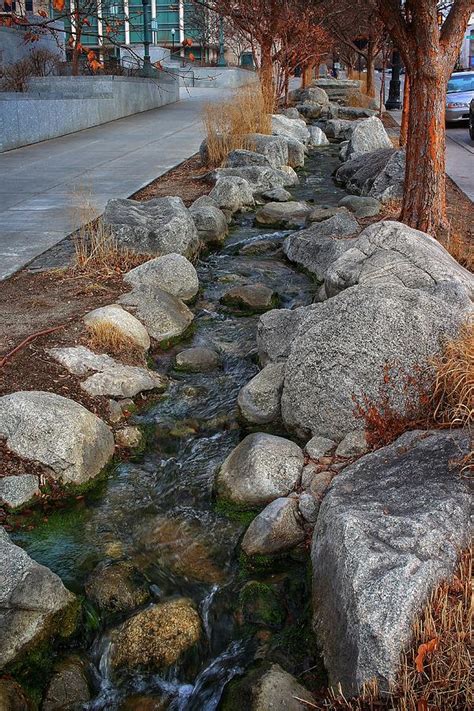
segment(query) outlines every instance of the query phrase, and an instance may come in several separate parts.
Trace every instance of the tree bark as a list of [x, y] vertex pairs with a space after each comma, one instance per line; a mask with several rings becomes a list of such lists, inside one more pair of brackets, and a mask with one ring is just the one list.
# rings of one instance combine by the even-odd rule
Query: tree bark
[[373, 40], [369, 38], [367, 49], [366, 61], [367, 67], [367, 84], [366, 89], [368, 97], [375, 97], [375, 78], [374, 74], [375, 68], [374, 45]]
[[402, 147], [406, 146], [408, 135], [408, 123], [410, 108], [410, 80], [408, 72], [406, 72], [405, 76], [403, 101], [402, 118], [400, 133], [400, 146]]
[[260, 82], [263, 96], [269, 113], [273, 113], [275, 98], [275, 90], [273, 74], [272, 49], [272, 41], [268, 42], [263, 42], [260, 47], [261, 51]]

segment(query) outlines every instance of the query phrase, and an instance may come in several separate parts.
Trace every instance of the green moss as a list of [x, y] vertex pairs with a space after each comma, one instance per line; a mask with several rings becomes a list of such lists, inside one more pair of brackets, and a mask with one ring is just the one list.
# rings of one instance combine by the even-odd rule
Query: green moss
[[239, 595], [239, 603], [243, 618], [248, 624], [272, 628], [279, 628], [283, 625], [285, 618], [285, 612], [282, 606], [278, 595], [275, 591], [273, 587], [265, 583], [254, 580], [248, 582], [242, 589]]
[[159, 342], [159, 347], [163, 350], [169, 350], [175, 345], [190, 338], [195, 332], [196, 326], [193, 321], [183, 333], [178, 336], [172, 337]]
[[239, 562], [241, 571], [240, 573], [241, 577], [247, 577], [250, 575], [257, 573], [262, 573], [275, 572], [281, 561], [284, 560], [284, 556], [273, 556], [257, 555], [249, 557], [242, 550], [239, 556]]
[[251, 523], [258, 513], [258, 510], [251, 510], [239, 507], [238, 505], [223, 499], [218, 499], [214, 504], [214, 509], [216, 513], [225, 516], [231, 520], [244, 525], [247, 526]]

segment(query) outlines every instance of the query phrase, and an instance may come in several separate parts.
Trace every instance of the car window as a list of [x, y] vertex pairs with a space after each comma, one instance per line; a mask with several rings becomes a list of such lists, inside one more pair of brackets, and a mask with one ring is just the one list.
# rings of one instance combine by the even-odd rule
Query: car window
[[474, 91], [474, 74], [468, 74], [461, 76], [451, 77], [448, 83], [448, 87], [447, 92], [452, 93], [470, 91]]

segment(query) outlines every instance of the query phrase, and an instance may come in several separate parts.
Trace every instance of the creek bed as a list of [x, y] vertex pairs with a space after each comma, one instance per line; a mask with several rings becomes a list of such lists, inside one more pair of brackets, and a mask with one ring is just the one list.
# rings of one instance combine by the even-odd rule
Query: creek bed
[[[147, 410], [134, 416], [134, 423], [144, 426], [148, 434], [146, 451], [119, 466], [113, 475], [72, 508], [56, 512], [31, 531], [19, 531], [13, 538], [35, 559], [53, 569], [71, 590], [84, 596], [84, 582], [100, 562], [128, 561], [145, 575], [154, 602], [180, 596], [193, 599], [200, 612], [204, 633], [197, 649], [162, 674], [130, 673], [111, 674], [109, 661], [110, 631], [131, 613], [101, 617], [88, 602], [82, 633], [74, 642], [74, 650], [89, 658], [95, 673], [95, 697], [84, 707], [92, 711], [145, 708], [144, 699], [167, 699], [169, 710], [216, 710], [226, 683], [249, 667], [256, 658], [277, 661], [310, 685], [318, 682], [322, 667], [312, 639], [308, 617], [310, 594], [307, 584], [307, 555], [294, 555], [269, 567], [252, 568], [239, 555], [239, 540], [248, 522], [215, 504], [212, 494], [215, 471], [247, 432], [239, 423], [236, 402], [239, 390], [259, 371], [256, 362], [256, 331], [259, 315], [239, 315], [220, 305], [220, 297], [235, 284], [262, 283], [278, 293], [281, 307], [292, 308], [311, 304], [318, 285], [287, 262], [279, 246], [287, 233], [254, 227], [254, 213], [238, 215], [223, 249], [206, 255], [197, 265], [201, 291], [195, 307], [195, 330], [185, 346], [208, 346], [221, 353], [222, 368], [208, 373], [178, 373], [172, 369], [173, 354], [183, 348], [182, 344], [157, 359], [156, 367], [173, 378], [167, 392]], [[300, 185], [292, 190], [295, 199], [313, 201], [315, 205], [334, 206], [345, 193], [334, 185], [331, 175], [338, 162], [338, 145], [312, 151], [300, 176]], [[262, 608], [261, 592], [272, 599], [271, 609]], [[264, 240], [265, 252], [256, 246]]]

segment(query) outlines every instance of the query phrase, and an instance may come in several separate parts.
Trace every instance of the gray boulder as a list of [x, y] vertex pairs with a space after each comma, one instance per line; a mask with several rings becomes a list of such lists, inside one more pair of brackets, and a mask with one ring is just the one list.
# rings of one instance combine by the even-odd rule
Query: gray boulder
[[113, 367], [118, 363], [113, 358], [105, 354], [97, 354], [83, 346], [76, 346], [72, 347], [59, 347], [46, 350], [52, 357], [62, 365], [71, 373], [78, 376], [83, 376], [93, 372], [102, 371]]
[[257, 346], [260, 362], [264, 366], [272, 362], [284, 361], [289, 355], [292, 343], [296, 336], [305, 319], [311, 311], [318, 307], [315, 305], [292, 310], [286, 309], [274, 309], [261, 316], [258, 323], [257, 334]]
[[360, 107], [344, 106], [340, 106], [338, 110], [338, 117], [342, 119], [354, 120], [361, 119], [369, 118], [377, 115], [377, 111], [375, 109]]
[[354, 155], [366, 154], [378, 149], [387, 148], [393, 148], [393, 145], [380, 119], [373, 115], [371, 118], [365, 119], [357, 123], [350, 136], [346, 155], [347, 159]]
[[30, 502], [40, 493], [39, 486], [39, 480], [37, 476], [32, 474], [23, 474], [21, 475], [4, 477], [0, 478], [0, 503], [11, 509], [15, 509], [24, 506]]
[[134, 290], [121, 296], [119, 300], [126, 308], [131, 310], [146, 327], [151, 338], [160, 343], [181, 337], [187, 331], [195, 316], [184, 303], [175, 297], [160, 289], [143, 287]]
[[207, 245], [218, 245], [223, 243], [228, 233], [228, 226], [225, 214], [218, 208], [210, 206], [202, 206], [200, 207], [191, 207], [190, 212], [197, 228], [200, 240]]
[[380, 201], [371, 197], [365, 197], [354, 195], [347, 195], [338, 202], [339, 206], [344, 207], [351, 211], [358, 218], [364, 218], [379, 215], [382, 205]]
[[253, 519], [242, 540], [241, 547], [245, 554], [249, 556], [258, 555], [270, 555], [282, 553], [291, 549], [303, 541], [305, 536], [304, 529], [299, 515], [298, 502], [297, 498], [279, 498], [266, 506], [264, 510]]
[[322, 118], [327, 107], [320, 104], [315, 103], [307, 101], [296, 104], [296, 109], [304, 119], [308, 121], [315, 120]]
[[241, 310], [255, 312], [263, 312], [273, 308], [278, 298], [276, 293], [270, 288], [261, 284], [251, 284], [247, 285], [233, 287], [222, 296], [221, 301], [224, 305]]
[[314, 460], [317, 460], [329, 454], [336, 448], [336, 444], [334, 441], [324, 437], [316, 436], [308, 441], [305, 447], [305, 450], [309, 457]]
[[238, 404], [241, 415], [248, 422], [254, 424], [264, 424], [273, 422], [279, 418], [280, 412], [280, 399], [283, 386], [284, 372], [284, 363], [270, 363], [239, 391]]
[[261, 433], [249, 434], [232, 452], [223, 464], [216, 477], [216, 490], [219, 497], [240, 506], [253, 508], [263, 506], [278, 498], [287, 496], [298, 484], [304, 464], [303, 452], [294, 442], [280, 437]]
[[[254, 205], [254, 201], [252, 188], [248, 181], [234, 173], [223, 175], [220, 169], [216, 178], [216, 183], [209, 196], [217, 205], [219, 209], [233, 213]], [[226, 169], [230, 171], [236, 169]]]
[[136, 346], [146, 351], [150, 346], [150, 339], [146, 329], [142, 323], [119, 305], [115, 304], [100, 307], [86, 314], [83, 319], [86, 326], [91, 329], [103, 327], [112, 329], [124, 338], [125, 340], [130, 341]]
[[224, 163], [224, 167], [235, 168], [253, 165], [271, 167], [271, 164], [268, 158], [263, 154], [252, 150], [242, 149], [235, 149], [229, 153]]
[[253, 151], [264, 156], [272, 168], [278, 169], [282, 166], [289, 164], [288, 144], [284, 137], [254, 133], [246, 135], [246, 141]]
[[[222, 708], [234, 708], [237, 698], [240, 703], [240, 707], [246, 711], [307, 711], [309, 704], [314, 703], [314, 697], [295, 678], [285, 671], [277, 664], [265, 664], [258, 670], [253, 669], [241, 678], [236, 678], [229, 683], [225, 689]], [[307, 704], [297, 699], [306, 700]]]
[[292, 199], [292, 195], [286, 190], [282, 187], [277, 187], [263, 192], [261, 196], [262, 198], [271, 202], [286, 202]]
[[317, 87], [308, 87], [306, 88], [300, 88], [292, 90], [289, 94], [289, 97], [291, 101], [296, 103], [305, 102], [323, 105], [329, 105], [329, 98], [327, 93], [323, 88]]
[[352, 121], [345, 119], [329, 119], [326, 124], [324, 131], [327, 137], [343, 141], [350, 140], [353, 132], [360, 122], [358, 121]]
[[338, 169], [335, 174], [335, 182], [345, 187], [349, 191], [354, 194], [363, 195], [368, 195], [375, 179], [379, 174], [384, 169], [388, 162], [396, 152], [393, 148], [390, 149], [384, 148], [372, 152], [368, 155], [355, 156], [343, 163]]
[[[376, 405], [383, 399], [387, 407], [402, 415], [406, 412], [409, 395], [416, 399], [419, 393], [409, 386], [409, 379], [415, 372], [421, 387], [432, 388], [432, 358], [441, 351], [445, 338], [454, 338], [471, 310], [471, 303], [464, 289], [451, 282], [423, 291], [390, 283], [384, 286], [353, 287], [320, 304], [315, 305], [294, 339], [286, 365], [281, 407], [283, 420], [287, 427], [303, 435], [320, 435], [340, 442], [348, 433], [365, 426], [356, 412], [356, 402], [361, 406], [368, 403]], [[391, 385], [384, 388], [387, 363], [394, 369]]]
[[272, 117], [272, 131], [273, 135], [282, 136], [286, 138], [296, 139], [304, 144], [308, 143], [310, 135], [304, 119], [298, 118], [294, 119], [280, 114], [274, 114]]
[[290, 107], [285, 109], [281, 110], [281, 115], [287, 118], [292, 119], [301, 119], [301, 116], [295, 107]]
[[309, 228], [291, 235], [286, 238], [283, 243], [283, 250], [288, 259], [313, 274], [318, 281], [324, 281], [327, 269], [334, 262], [350, 247], [352, 242], [351, 238], [359, 232], [359, 225], [357, 221], [350, 213], [341, 212], [322, 222], [314, 224]]
[[300, 140], [287, 138], [286, 141], [288, 149], [288, 159], [287, 163], [289, 166], [294, 168], [303, 167], [305, 163], [306, 151], [307, 150], [305, 146]]
[[[251, 193], [261, 193], [267, 190], [277, 187], [292, 187], [298, 184], [298, 179], [293, 170], [291, 173], [280, 169], [269, 168], [261, 166], [245, 166], [240, 168], [222, 168], [214, 171], [214, 178], [219, 182], [224, 178], [239, 178], [245, 180], [250, 187]], [[214, 197], [214, 189], [210, 194]], [[254, 204], [248, 202], [244, 204]]]
[[112, 232], [121, 247], [130, 249], [137, 252], [155, 255], [160, 255], [172, 253], [179, 253], [191, 259], [197, 255], [199, 248], [199, 240], [196, 228], [189, 212], [181, 198], [177, 197], [164, 197], [142, 202], [126, 199], [113, 199], [108, 201], [103, 217], [104, 223]]
[[310, 137], [308, 143], [309, 147], [317, 147], [322, 146], [329, 145], [329, 141], [326, 135], [320, 127], [312, 125], [307, 127], [310, 133]]
[[66, 637], [74, 631], [77, 614], [77, 602], [75, 596], [65, 588], [59, 577], [49, 569], [31, 559], [25, 551], [11, 542], [4, 529], [0, 529], [0, 567], [2, 571], [2, 584], [0, 588], [0, 670], [20, 658], [24, 653], [42, 641], [56, 635]]
[[93, 397], [104, 396], [123, 398], [132, 398], [141, 392], [154, 390], [163, 391], [166, 387], [167, 383], [166, 379], [160, 374], [145, 367], [124, 365], [117, 362], [114, 366], [93, 374], [81, 383], [81, 388]]
[[83, 484], [98, 475], [114, 454], [114, 442], [111, 430], [105, 423], [77, 402], [49, 392], [26, 391], [13, 393], [0, 398], [0, 436], [6, 438], [6, 443], [10, 450], [20, 456], [40, 463], [50, 469], [54, 478], [65, 484]]
[[184, 350], [177, 354], [175, 360], [175, 369], [186, 372], [201, 372], [214, 370], [220, 366], [220, 358], [216, 351], [203, 347], [192, 347]]
[[357, 693], [364, 682], [376, 678], [383, 691], [395, 679], [402, 653], [410, 641], [414, 618], [437, 584], [453, 574], [460, 549], [469, 544], [470, 495], [459, 472], [459, 462], [469, 450], [469, 434], [461, 431], [408, 432], [391, 445], [363, 457], [336, 477], [321, 506], [313, 538], [312, 550], [314, 623], [323, 649], [325, 663], [331, 685], [341, 684], [345, 694]]
[[272, 226], [283, 229], [294, 229], [303, 226], [311, 211], [311, 209], [307, 203], [291, 201], [289, 202], [271, 202], [258, 209], [255, 216], [257, 224], [268, 226]]
[[339, 444], [335, 453], [337, 457], [350, 458], [358, 456], [366, 453], [369, 448], [366, 437], [365, 431], [357, 430], [355, 431], [349, 432]]
[[339, 207], [323, 206], [313, 207], [308, 217], [307, 223], [322, 222], [340, 213], [344, 213], [348, 214], [347, 208]]
[[405, 174], [406, 162], [406, 154], [404, 148], [394, 152], [380, 172], [376, 175], [368, 195], [379, 200], [383, 203], [396, 202], [401, 201], [403, 195]]
[[[134, 288], [148, 287], [152, 289], [156, 287], [186, 302], [192, 300], [199, 291], [199, 283], [196, 269], [183, 255], [172, 253], [148, 261], [125, 274], [122, 280]], [[191, 210], [192, 215], [196, 223], [195, 211]], [[216, 210], [210, 208], [197, 208], [201, 210]], [[226, 230], [228, 229], [223, 216], [224, 221]]]
[[351, 248], [346, 251], [328, 268], [325, 285], [327, 294], [331, 296], [357, 284], [367, 287], [388, 284], [401, 285], [411, 289], [430, 289], [435, 285], [448, 281], [453, 281], [465, 288], [474, 301], [474, 276], [454, 259], [435, 238], [398, 222], [384, 221], [367, 227], [352, 244]]

